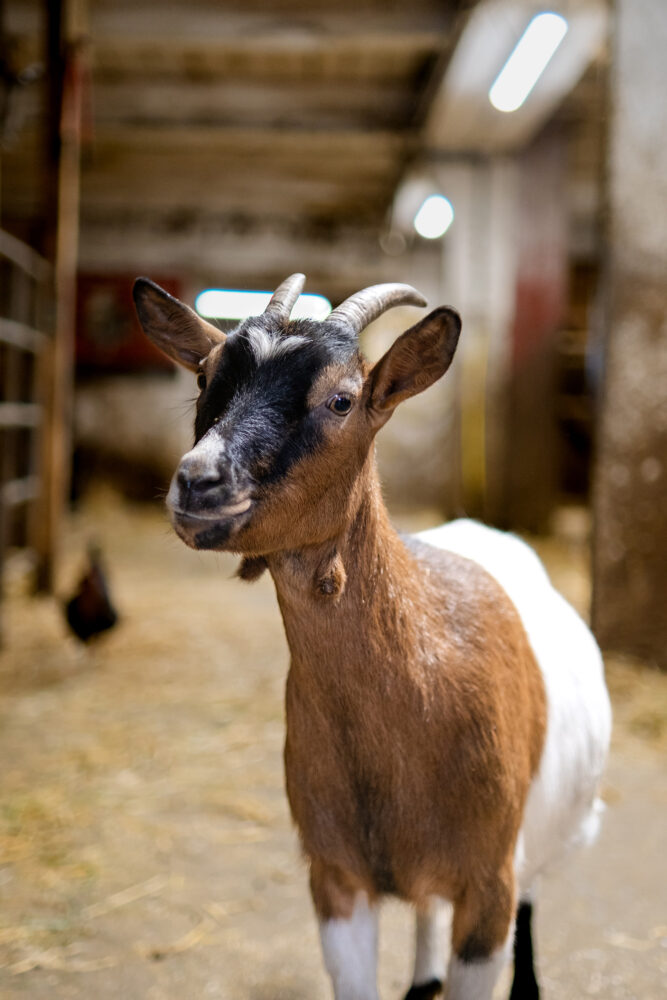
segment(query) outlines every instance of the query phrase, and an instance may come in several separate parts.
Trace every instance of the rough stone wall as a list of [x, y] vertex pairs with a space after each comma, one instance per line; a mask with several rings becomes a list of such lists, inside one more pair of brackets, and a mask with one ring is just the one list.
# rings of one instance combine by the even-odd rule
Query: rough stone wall
[[667, 7], [662, 0], [617, 0], [612, 72], [609, 165], [610, 222], [606, 298], [605, 374], [599, 425], [599, 447], [595, 487], [595, 516], [593, 623], [602, 646], [652, 659], [667, 670], [667, 142], [667, 64], [663, 56], [667, 48]]

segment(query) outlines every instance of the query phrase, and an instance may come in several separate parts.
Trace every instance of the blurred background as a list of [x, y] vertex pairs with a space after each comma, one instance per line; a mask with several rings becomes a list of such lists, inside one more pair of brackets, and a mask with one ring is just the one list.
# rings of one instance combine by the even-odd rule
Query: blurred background
[[[191, 305], [205, 289], [270, 290], [294, 270], [307, 273], [307, 289], [336, 305], [355, 290], [381, 281], [409, 281], [435, 305], [448, 302], [461, 312], [465, 329], [454, 365], [443, 382], [401, 407], [377, 440], [389, 508], [401, 525], [422, 527], [462, 513], [528, 535], [545, 557], [553, 578], [591, 623], [609, 658], [620, 735], [607, 799], [619, 802], [619, 822], [596, 866], [571, 877], [591, 904], [561, 927], [571, 888], [562, 882], [544, 946], [553, 996], [658, 997], [666, 982], [664, 913], [658, 923], [655, 875], [629, 871], [625, 894], [614, 896], [608, 867], [619, 865], [643, 815], [642, 857], [661, 866], [656, 820], [665, 828], [667, 717], [667, 665], [667, 8], [662, 0], [564, 0], [549, 8], [533, 0], [243, 0], [0, 0], [0, 680], [6, 699], [4, 809], [1, 815], [0, 890], [10, 901], [0, 932], [0, 995], [57, 996], [130, 996], [239, 996], [292, 998], [326, 995], [316, 960], [294, 973], [293, 960], [307, 927], [305, 892], [281, 792], [282, 688], [287, 656], [269, 582], [248, 589], [228, 580], [234, 561], [190, 553], [171, 538], [158, 501], [191, 437], [194, 377], [173, 367], [143, 338], [132, 309], [131, 282], [143, 273]], [[362, 347], [374, 361], [419, 313], [400, 308], [366, 330]], [[277, 911], [285, 918], [272, 952], [257, 944], [274, 926]], [[209, 313], [224, 325], [236, 317], [224, 295]], [[385, 982], [395, 993], [401, 977], [389, 955]], [[224, 952], [227, 973], [220, 974], [211, 942]]]

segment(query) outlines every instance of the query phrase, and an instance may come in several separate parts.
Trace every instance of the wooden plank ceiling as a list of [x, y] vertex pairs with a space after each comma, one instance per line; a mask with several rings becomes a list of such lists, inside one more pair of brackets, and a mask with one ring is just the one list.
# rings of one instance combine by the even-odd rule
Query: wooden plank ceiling
[[[336, 0], [245, 0], [241, 3], [200, 0], [156, 4], [155, 0], [88, 0], [86, 18], [90, 44], [92, 128], [83, 159], [81, 217], [85, 251], [85, 228], [126, 225], [190, 230], [204, 224], [252, 232], [273, 224], [288, 226], [292, 234], [333, 231], [343, 225], [379, 231], [404, 167], [418, 147], [420, 128], [470, 3], [463, 0]], [[29, 216], [39, 212], [39, 148], [43, 132], [43, 106], [36, 89], [20, 141], [5, 155], [3, 217]], [[35, 36], [44, 7], [36, 0], [8, 0], [9, 27], [40, 57], [40, 39]]]
[[[486, 49], [467, 59], [465, 71], [483, 77], [474, 94], [477, 111], [470, 113], [456, 90], [456, 71], [467, 49], [485, 40], [473, 29], [483, 18], [507, 33], [509, 23], [519, 30], [533, 10], [529, 0], [327, 0], [67, 0], [80, 14], [90, 71], [83, 102], [88, 111], [81, 176], [81, 265], [84, 270], [128, 270], [189, 274], [197, 281], [273, 284], [288, 269], [305, 269], [335, 296], [344, 294], [357, 283], [383, 279], [379, 242], [397, 186], [411, 163], [423, 164], [438, 156], [479, 154], [490, 135], [486, 90], [512, 42], [506, 38], [493, 60]], [[46, 128], [45, 77], [12, 90], [10, 114], [4, 116], [0, 209], [2, 224], [40, 249], [40, 219], [46, 217], [44, 163]], [[0, 6], [5, 75], [38, 69], [44, 59], [47, 0], [3, 0]], [[599, 73], [592, 100], [583, 82], [577, 89], [585, 98], [567, 126], [574, 137], [594, 136], [593, 147], [603, 148], [595, 124], [601, 121]], [[585, 223], [595, 210], [588, 193], [598, 172], [589, 140], [583, 148], [583, 169], [573, 170]], [[572, 27], [581, 9], [599, 6], [600, 0], [572, 1]], [[493, 121], [507, 139], [511, 115]], [[533, 116], [539, 100], [524, 112]]]
[[231, 213], [253, 219], [279, 215], [306, 223], [365, 219], [376, 223], [387, 208], [404, 163], [411, 152], [427, 94], [453, 39], [453, 19], [462, 4], [437, 0], [413, 0], [410, 4], [373, 0], [313, 0], [278, 0], [223, 4], [206, 0], [157, 6], [145, 0], [97, 0], [91, 7], [95, 109], [95, 144], [83, 180], [84, 214], [136, 208], [173, 212]]

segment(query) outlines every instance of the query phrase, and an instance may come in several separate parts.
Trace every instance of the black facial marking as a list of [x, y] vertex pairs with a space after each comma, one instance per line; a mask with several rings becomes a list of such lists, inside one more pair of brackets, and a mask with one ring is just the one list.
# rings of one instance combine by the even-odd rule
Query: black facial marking
[[232, 525], [229, 521], [227, 522], [217, 522], [212, 526], [196, 534], [194, 541], [197, 549], [207, 550], [220, 548], [228, 539], [231, 533]]
[[404, 1000], [434, 1000], [442, 995], [443, 991], [443, 983], [438, 979], [432, 979], [426, 983], [418, 985], [413, 985], [406, 994]]
[[[315, 421], [309, 421], [306, 402], [313, 383], [323, 368], [334, 361], [344, 362], [357, 352], [356, 343], [345, 331], [335, 329], [325, 332], [320, 324], [309, 321], [295, 321], [286, 329], [281, 328], [271, 316], [249, 319], [228, 337], [218, 363], [198, 401], [195, 423], [195, 440], [199, 441], [214, 425], [219, 425], [229, 462], [243, 466], [249, 476], [257, 482], [269, 483], [284, 476], [294, 463], [316, 449], [320, 439], [321, 429]], [[304, 342], [285, 352], [264, 356], [255, 354], [249, 332], [255, 327], [263, 328], [270, 338], [301, 337]]]
[[539, 987], [535, 975], [532, 936], [532, 905], [526, 901], [519, 904], [517, 913], [514, 946], [514, 976], [509, 1000], [539, 1000]]

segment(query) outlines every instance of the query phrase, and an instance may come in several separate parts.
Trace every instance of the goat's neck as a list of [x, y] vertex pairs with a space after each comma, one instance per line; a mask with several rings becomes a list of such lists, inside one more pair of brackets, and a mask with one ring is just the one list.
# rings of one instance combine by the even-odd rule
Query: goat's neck
[[369, 460], [352, 492], [345, 527], [334, 537], [322, 543], [274, 554], [266, 559], [274, 580], [293, 660], [312, 660], [314, 654], [328, 657], [353, 643], [358, 647], [372, 641], [374, 650], [359, 650], [364, 655], [377, 655], [378, 641], [388, 647], [403, 646], [411, 631], [409, 603], [412, 583], [417, 583], [418, 567], [390, 523], [382, 497], [374, 460]]

